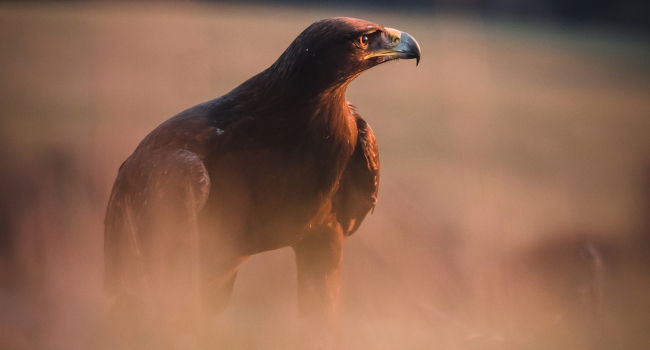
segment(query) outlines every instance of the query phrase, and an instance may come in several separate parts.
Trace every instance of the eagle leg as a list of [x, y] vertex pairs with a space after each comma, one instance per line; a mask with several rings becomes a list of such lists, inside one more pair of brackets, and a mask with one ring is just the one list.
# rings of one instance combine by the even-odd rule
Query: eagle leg
[[293, 245], [296, 258], [298, 277], [298, 296], [301, 315], [306, 326], [321, 330], [333, 329], [336, 315], [340, 284], [339, 268], [341, 260], [341, 254], [344, 235], [340, 226], [334, 219], [330, 222], [310, 229], [305, 238]]
[[203, 304], [206, 309], [204, 315], [209, 317], [222, 312], [226, 307], [229, 301], [240, 264], [245, 260], [245, 257], [230, 257], [232, 258], [222, 259], [207, 266], [203, 266], [202, 291]]

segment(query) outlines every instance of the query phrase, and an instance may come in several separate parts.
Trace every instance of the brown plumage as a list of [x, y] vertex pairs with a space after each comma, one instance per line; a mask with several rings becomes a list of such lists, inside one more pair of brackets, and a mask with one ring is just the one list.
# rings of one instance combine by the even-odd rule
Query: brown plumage
[[[146, 137], [120, 168], [108, 205], [105, 224], [106, 286], [118, 298], [154, 294], [159, 298], [158, 307], [165, 305], [171, 313], [191, 309], [178, 303], [179, 298], [193, 304], [197, 300], [196, 308], [218, 310], [224, 307], [240, 262], [250, 254], [292, 245], [297, 257], [301, 306], [306, 315], [321, 319], [330, 318], [338, 289], [336, 280], [343, 237], [352, 234], [375, 204], [378, 189], [379, 161], [377, 145], [371, 128], [344, 98], [348, 83], [365, 70], [380, 63], [397, 58], [419, 58], [420, 52], [416, 41], [407, 34], [366, 21], [349, 18], [331, 18], [314, 23], [301, 33], [274, 64], [223, 96], [188, 109], [161, 124]], [[154, 305], [158, 298], [147, 298]]]

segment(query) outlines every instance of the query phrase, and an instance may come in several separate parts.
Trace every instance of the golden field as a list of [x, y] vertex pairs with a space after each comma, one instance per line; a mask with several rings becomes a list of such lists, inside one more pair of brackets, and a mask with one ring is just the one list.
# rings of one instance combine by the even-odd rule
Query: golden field
[[[345, 247], [341, 316], [342, 349], [646, 349], [650, 347], [650, 257], [650, 42], [610, 28], [563, 26], [550, 23], [480, 20], [475, 18], [334, 8], [202, 5], [1, 4], [0, 13], [0, 159], [2, 163], [0, 217], [0, 349], [101, 349], [105, 303], [102, 292], [102, 223], [105, 206], [118, 166], [151, 129], [180, 110], [220, 95], [271, 64], [302, 29], [319, 18], [344, 15], [364, 18], [411, 33], [420, 43], [424, 55], [417, 69], [411, 60], [385, 64], [368, 71], [350, 86], [348, 97], [374, 129], [380, 144], [382, 171], [379, 205]], [[295, 346], [299, 327], [292, 251], [287, 248], [253, 257], [242, 266], [229, 309], [214, 321], [215, 349], [287, 349]]]

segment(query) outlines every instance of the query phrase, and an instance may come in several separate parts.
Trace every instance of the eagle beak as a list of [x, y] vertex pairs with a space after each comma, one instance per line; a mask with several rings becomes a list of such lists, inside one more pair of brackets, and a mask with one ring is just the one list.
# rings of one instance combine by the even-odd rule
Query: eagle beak
[[389, 42], [388, 44], [388, 48], [383, 48], [376, 51], [365, 56], [366, 59], [374, 57], [387, 57], [386, 61], [394, 59], [416, 59], [416, 66], [419, 64], [421, 52], [420, 47], [416, 40], [410, 34], [391, 28], [385, 28], [385, 32], [387, 33]]

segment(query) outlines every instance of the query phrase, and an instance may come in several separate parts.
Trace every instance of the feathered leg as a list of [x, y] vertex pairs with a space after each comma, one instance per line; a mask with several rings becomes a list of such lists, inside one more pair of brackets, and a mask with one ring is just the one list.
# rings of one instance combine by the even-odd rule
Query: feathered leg
[[309, 337], [308, 342], [319, 347], [332, 342], [336, 329], [337, 305], [340, 288], [340, 277], [339, 268], [341, 260], [342, 245], [344, 238], [341, 228], [338, 224], [321, 225], [312, 229], [305, 238], [293, 246], [296, 257], [298, 276], [298, 291], [299, 305], [305, 329], [303, 336]]

